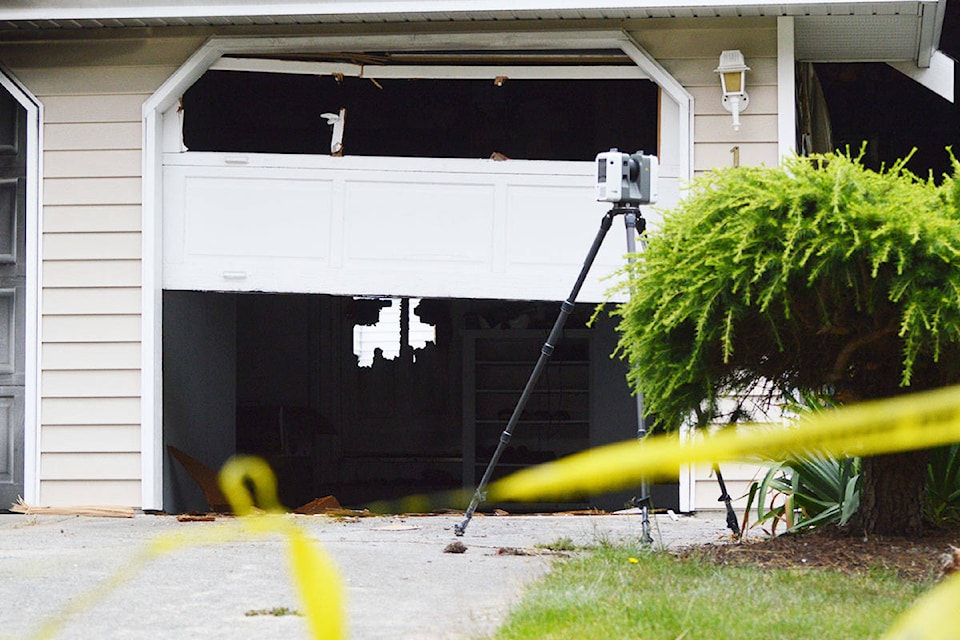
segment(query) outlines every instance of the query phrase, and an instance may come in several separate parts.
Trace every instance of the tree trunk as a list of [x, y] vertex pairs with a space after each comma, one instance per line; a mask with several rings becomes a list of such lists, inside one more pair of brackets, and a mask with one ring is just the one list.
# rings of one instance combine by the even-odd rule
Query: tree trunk
[[858, 513], [851, 522], [851, 526], [868, 534], [899, 536], [914, 536], [922, 534], [924, 490], [928, 451], [911, 451], [862, 459], [860, 502]]

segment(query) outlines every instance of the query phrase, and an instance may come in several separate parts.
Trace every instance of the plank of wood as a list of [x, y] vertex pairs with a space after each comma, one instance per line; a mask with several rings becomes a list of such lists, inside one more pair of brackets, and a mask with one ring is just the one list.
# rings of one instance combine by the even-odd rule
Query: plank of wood
[[9, 508], [13, 512], [28, 515], [61, 515], [103, 517], [133, 518], [136, 514], [132, 507], [90, 505], [66, 507], [46, 506], [33, 506], [26, 503], [21, 498]]

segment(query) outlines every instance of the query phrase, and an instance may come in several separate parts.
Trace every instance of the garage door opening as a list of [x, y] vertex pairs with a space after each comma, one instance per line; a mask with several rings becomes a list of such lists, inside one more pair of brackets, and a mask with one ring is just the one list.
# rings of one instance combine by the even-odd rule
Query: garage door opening
[[[215, 470], [234, 452], [264, 456], [279, 475], [281, 501], [292, 509], [324, 495], [335, 495], [344, 506], [358, 507], [372, 501], [472, 486], [484, 468], [556, 317], [557, 302], [450, 299], [369, 298], [300, 294], [259, 294], [164, 291], [164, 446], [174, 446]], [[609, 319], [587, 329], [592, 305], [578, 305], [499, 467], [500, 474], [636, 434], [635, 405], [626, 386], [624, 364], [609, 357], [617, 336]], [[164, 474], [164, 508], [171, 512], [207, 510], [201, 490], [175, 459], [166, 454]], [[379, 339], [380, 345], [397, 344], [396, 355], [382, 352], [367, 365], [355, 337], [356, 329], [377, 327], [394, 305], [407, 316], [402, 331], [387, 330]], [[618, 495], [572, 504], [511, 505], [510, 510], [622, 506], [628, 496]], [[410, 324], [429, 328], [430, 339], [411, 337]]]
[[[553, 79], [564, 69], [544, 68], [540, 79], [518, 79], [489, 72], [489, 78], [381, 78], [210, 70], [183, 95], [183, 143], [189, 151], [313, 154], [330, 154], [333, 128], [321, 114], [345, 114], [342, 138], [342, 154], [357, 156], [518, 159], [568, 161], [592, 160], [597, 152], [614, 147], [652, 152], [657, 149], [659, 89], [655, 83], [638, 79]], [[456, 76], [456, 68], [445, 72]]]

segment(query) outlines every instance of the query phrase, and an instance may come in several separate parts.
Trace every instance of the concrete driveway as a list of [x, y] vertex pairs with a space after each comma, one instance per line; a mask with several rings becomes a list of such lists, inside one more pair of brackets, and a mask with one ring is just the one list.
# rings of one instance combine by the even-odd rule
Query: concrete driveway
[[[338, 519], [326, 516], [289, 516], [334, 557], [347, 588], [350, 637], [356, 639], [476, 639], [495, 630], [528, 583], [547, 572], [554, 556], [498, 554], [500, 548], [529, 550], [567, 537], [578, 545], [639, 539], [641, 519], [634, 515], [475, 516], [463, 538], [456, 538], [452, 531], [460, 516], [402, 516]], [[304, 619], [294, 616], [244, 615], [250, 611], [299, 606], [289, 580], [282, 539], [267, 538], [182, 549], [141, 566], [134, 577], [73, 618], [53, 637], [69, 638], [208, 638], [253, 639], [306, 637]], [[163, 533], [223, 526], [223, 522], [178, 522], [175, 517], [143, 515], [128, 519], [52, 516], [0, 515], [0, 599], [5, 605], [0, 637], [30, 638], [43, 623], [130, 564], [148, 541]], [[729, 538], [722, 512], [672, 517], [655, 515], [653, 532], [657, 547], [674, 548]], [[462, 554], [444, 553], [445, 546], [459, 539], [468, 549]]]

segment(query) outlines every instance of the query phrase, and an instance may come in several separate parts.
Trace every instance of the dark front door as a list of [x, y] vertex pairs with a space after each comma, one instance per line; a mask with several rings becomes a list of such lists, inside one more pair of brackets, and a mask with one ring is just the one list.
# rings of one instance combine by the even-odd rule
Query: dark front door
[[10, 93], [0, 86], [0, 510], [9, 508], [23, 492], [24, 482], [24, 393], [25, 371], [25, 294], [26, 275], [25, 240], [27, 112]]

